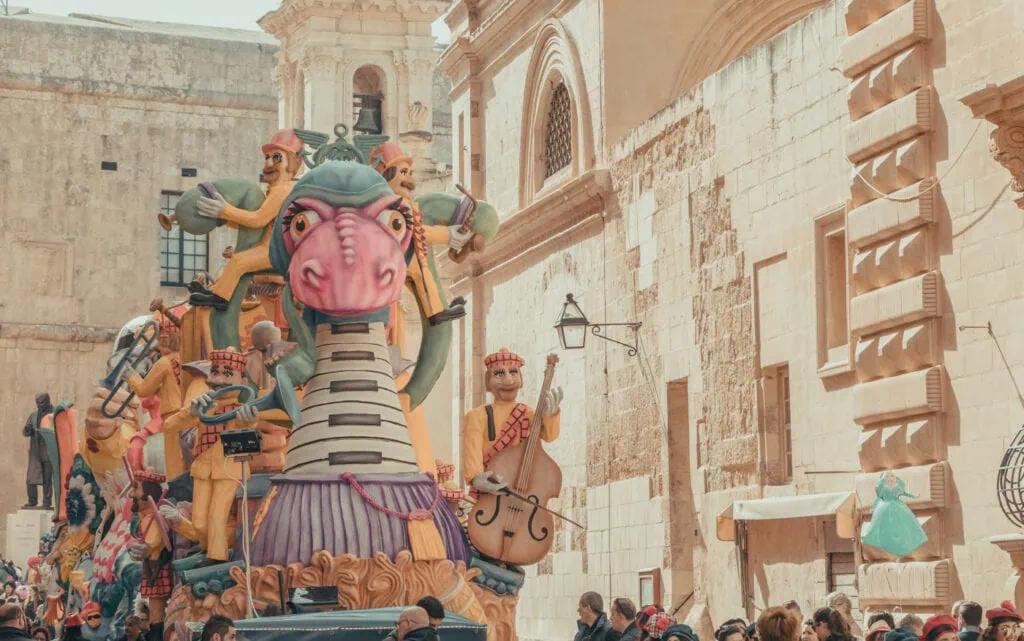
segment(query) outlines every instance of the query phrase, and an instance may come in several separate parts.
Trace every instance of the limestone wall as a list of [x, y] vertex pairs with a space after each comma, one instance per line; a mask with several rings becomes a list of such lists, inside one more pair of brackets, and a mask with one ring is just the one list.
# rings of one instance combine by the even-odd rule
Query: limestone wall
[[[0, 174], [0, 323], [2, 435], [0, 439], [0, 477], [15, 490], [0, 497], [0, 512], [9, 512], [26, 501], [23, 492], [25, 439], [20, 434], [36, 391], [49, 390], [55, 402], [68, 398], [82, 407], [100, 376], [116, 330], [131, 317], [147, 312], [149, 301], [158, 294], [180, 301], [185, 291], [160, 288], [158, 207], [161, 191], [185, 191], [201, 181], [224, 177], [258, 178], [262, 156], [259, 148], [276, 129], [276, 105], [270, 75], [275, 47], [263, 34], [132, 22], [103, 22], [87, 17], [64, 18], [29, 14], [0, 19], [0, 54], [10, 72], [0, 77]], [[210, 241], [210, 266], [215, 272], [221, 264], [220, 251], [232, 238], [219, 230]], [[102, 161], [117, 162], [117, 171], [101, 171]], [[196, 168], [197, 177], [182, 178], [182, 168]]]
[[[479, 357], [504, 345], [527, 357], [526, 402], [535, 402], [543, 354], [558, 346], [553, 324], [569, 291], [593, 322], [641, 321], [639, 357], [591, 336], [584, 351], [561, 351], [557, 379], [565, 389], [562, 437], [547, 448], [564, 470], [561, 509], [589, 526], [586, 537], [561, 527], [550, 559], [533, 568], [520, 599], [520, 636], [525, 639], [565, 639], [574, 631], [576, 599], [586, 589], [638, 599], [638, 573], [654, 565], [662, 570], [663, 603], [674, 606], [695, 590], [693, 623], [717, 623], [794, 597], [810, 612], [832, 586], [859, 592], [863, 610], [896, 607], [928, 614], [964, 597], [991, 604], [1014, 595], [1004, 587], [1014, 571], [1009, 557], [988, 539], [1015, 530], [999, 511], [994, 485], [999, 458], [1024, 416], [1015, 384], [1023, 373], [1015, 319], [1023, 296], [1016, 257], [1023, 226], [1008, 174], [990, 155], [986, 138], [993, 125], [979, 122], [959, 99], [975, 85], [1006, 83], [1024, 74], [1016, 33], [1024, 22], [1020, 4], [1004, 0], [869, 1], [828, 3], [713, 74], [611, 147], [597, 130], [611, 126], [593, 109], [597, 166], [610, 168], [613, 189], [588, 198], [601, 203], [601, 213], [574, 227], [543, 218], [551, 234], [531, 234], [518, 219], [541, 215], [517, 200], [520, 164], [506, 153], [525, 112], [518, 93], [532, 51], [516, 49], [482, 75], [481, 134], [470, 141], [468, 156], [481, 152], [480, 176], [506, 222], [509, 246], [496, 266], [483, 258], [473, 279], [461, 282], [473, 311], [459, 326], [454, 395], [463, 410], [483, 400]], [[829, 534], [827, 518], [756, 523], [747, 530], [747, 554], [716, 536], [716, 518], [733, 500], [856, 490], [861, 506], [870, 507], [879, 471], [890, 467], [906, 480], [930, 542], [899, 567], [879, 552]], [[577, 3], [555, 17], [579, 48], [598, 38], [586, 16], [592, 4]], [[472, 107], [474, 84], [455, 80], [453, 114]], [[863, 196], [847, 155], [872, 182], [891, 199]], [[583, 176], [545, 203], [567, 216], [573, 184], [592, 185]], [[927, 51], [914, 54], [917, 11], [927, 16]], [[900, 190], [930, 176], [942, 179], [923, 199]], [[784, 398], [788, 398], [791, 448], [785, 446]], [[614, 488], [633, 485], [628, 497], [613, 501]], [[629, 330], [611, 327], [608, 334], [629, 342]], [[601, 63], [580, 54], [578, 70]], [[850, 575], [849, 554], [856, 553], [857, 577]], [[993, 331], [964, 329], [992, 321]], [[910, 94], [925, 87], [928, 104]]]

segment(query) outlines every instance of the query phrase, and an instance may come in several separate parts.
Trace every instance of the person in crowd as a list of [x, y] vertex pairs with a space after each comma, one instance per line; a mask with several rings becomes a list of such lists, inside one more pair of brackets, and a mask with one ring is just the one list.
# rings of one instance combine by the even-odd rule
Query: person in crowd
[[930, 617], [924, 624], [921, 641], [958, 641], [957, 632], [958, 628], [956, 619], [948, 615], [938, 615]]
[[435, 630], [439, 630], [445, 617], [445, 611], [441, 602], [435, 596], [426, 596], [417, 601], [416, 606], [423, 608], [427, 612], [429, 619], [429, 623]]
[[640, 641], [641, 631], [635, 620], [637, 616], [636, 605], [628, 598], [621, 597], [613, 600], [610, 607], [609, 618], [612, 628], [608, 636], [609, 641]]
[[4, 583], [4, 590], [3, 597], [5, 601], [14, 595], [15, 597], [16, 583], [10, 580]]
[[853, 607], [852, 602], [849, 596], [842, 592], [833, 592], [826, 596], [826, 606], [838, 611], [844, 619], [849, 630], [851, 637], [856, 638], [863, 636], [863, 632], [853, 617], [852, 612]]
[[426, 610], [419, 606], [413, 606], [405, 609], [399, 617], [396, 626], [396, 636], [398, 641], [439, 641], [438, 633], [430, 624], [430, 618]]
[[853, 636], [847, 623], [845, 618], [839, 610], [831, 607], [826, 607], [816, 610], [813, 617], [814, 629], [819, 641], [853, 641]]
[[604, 612], [603, 598], [597, 592], [586, 592], [580, 598], [578, 605], [578, 630], [573, 641], [607, 641], [612, 628]]
[[640, 629], [640, 641], [659, 640], [666, 629], [674, 623], [671, 617], [664, 609], [661, 605], [657, 604], [646, 605], [637, 615], [636, 620], [637, 625]]
[[229, 618], [221, 615], [213, 615], [203, 626], [201, 637], [201, 641], [236, 641], [236, 632], [233, 621]]
[[715, 633], [715, 637], [716, 641], [748, 641], [747, 634], [747, 627], [745, 623], [742, 619], [732, 619], [725, 622]]
[[1018, 641], [1021, 637], [1020, 625], [1023, 619], [1017, 612], [1013, 603], [1009, 601], [1003, 601], [999, 607], [988, 610], [985, 614], [988, 624], [981, 637], [982, 641]]
[[45, 627], [37, 627], [32, 630], [31, 638], [35, 641], [51, 641], [51, 635], [49, 630]]
[[663, 633], [662, 638], [666, 641], [700, 641], [698, 635], [694, 632], [690, 626], [683, 624], [672, 624]]
[[899, 622], [899, 627], [913, 631], [916, 636], [920, 638], [923, 634], [924, 620], [919, 616], [908, 612]]
[[285, 613], [284, 612], [281, 606], [277, 604], [272, 603], [265, 607], [260, 615], [261, 618], [265, 618], [281, 616]]
[[25, 631], [26, 625], [26, 619], [23, 611], [20, 605], [14, 604], [4, 604], [0, 609], [0, 641], [18, 641], [30, 638]]
[[792, 611], [784, 607], [771, 607], [762, 612], [755, 625], [756, 631], [756, 638], [760, 641], [798, 641], [800, 633], [800, 618]]
[[121, 641], [145, 641], [142, 629], [142, 622], [138, 616], [133, 615], [126, 618], [124, 625], [124, 634], [121, 638]]
[[885, 617], [877, 616], [879, 617], [872, 616], [873, 621], [869, 621], [869, 627], [865, 637], [865, 641], [882, 641], [887, 633], [893, 631], [893, 626], [891, 626]]
[[83, 621], [81, 617], [77, 613], [67, 617], [64, 622], [61, 638], [61, 641], [83, 641], [82, 629]]
[[799, 621], [803, 621], [804, 619], [802, 611], [800, 606], [797, 601], [793, 600], [785, 602], [782, 607], [792, 612], [797, 616]]
[[759, 641], [756, 624], [756, 622], [747, 626], [746, 631], [747, 638], [751, 641]]
[[813, 618], [808, 618], [804, 620], [801, 631], [800, 641], [818, 641], [817, 635], [815, 631], [815, 626]]
[[[439, 600], [432, 596], [425, 596], [416, 603], [416, 607], [420, 607], [427, 613], [430, 626], [438, 632], [445, 616], [445, 612], [443, 606]], [[384, 641], [398, 641], [398, 630], [396, 626], [385, 638]]]
[[981, 635], [981, 623], [983, 615], [983, 610], [981, 605], [976, 602], [970, 601], [963, 601], [958, 611], [958, 626], [959, 630], [958, 635], [959, 641], [978, 641]]
[[869, 628], [879, 621], [884, 621], [888, 626], [890, 630], [897, 628], [893, 615], [885, 610], [871, 614], [868, 620], [868, 624]]

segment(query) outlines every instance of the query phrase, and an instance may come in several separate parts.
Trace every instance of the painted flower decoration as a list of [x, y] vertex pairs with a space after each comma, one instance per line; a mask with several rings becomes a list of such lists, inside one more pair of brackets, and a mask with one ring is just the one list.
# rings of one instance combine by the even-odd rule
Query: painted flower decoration
[[72, 532], [76, 532], [89, 525], [96, 516], [96, 500], [93, 486], [82, 476], [74, 475], [69, 480], [66, 502], [68, 522]]

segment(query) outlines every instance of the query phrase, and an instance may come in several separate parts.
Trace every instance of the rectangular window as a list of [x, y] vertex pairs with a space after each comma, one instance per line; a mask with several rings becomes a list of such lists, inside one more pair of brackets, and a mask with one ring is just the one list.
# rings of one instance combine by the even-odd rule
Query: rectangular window
[[793, 451], [791, 421], [790, 380], [788, 364], [783, 364], [763, 368], [760, 393], [761, 399], [759, 405], [763, 408], [762, 429], [765, 483], [769, 485], [784, 485], [793, 481]]
[[815, 219], [817, 337], [817, 362], [820, 376], [828, 376], [851, 371], [853, 361], [848, 322], [849, 278], [850, 266], [845, 229], [845, 205], [825, 212]]
[[[195, 236], [183, 231], [175, 224], [170, 231], [161, 230], [160, 234], [161, 286], [183, 287], [188, 285], [196, 273], [208, 271], [208, 245], [206, 236]], [[180, 193], [165, 191], [160, 194], [160, 212], [169, 217], [173, 215]]]

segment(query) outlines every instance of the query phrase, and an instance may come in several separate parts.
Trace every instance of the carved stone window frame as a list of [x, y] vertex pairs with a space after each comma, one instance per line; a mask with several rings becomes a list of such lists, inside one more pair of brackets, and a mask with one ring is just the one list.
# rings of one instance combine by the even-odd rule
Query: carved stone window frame
[[[545, 21], [538, 30], [526, 76], [527, 80], [524, 92], [520, 164], [520, 209], [527, 207], [538, 198], [557, 189], [566, 182], [578, 178], [594, 167], [595, 157], [588, 95], [585, 84], [581, 61], [575, 45], [564, 26], [558, 19], [552, 18]], [[552, 92], [559, 84], [564, 84], [568, 91], [572, 110], [571, 160], [568, 166], [545, 179], [545, 158], [547, 126]]]
[[[848, 205], [844, 203], [827, 208], [817, 214], [814, 220], [816, 338], [816, 363], [819, 378], [826, 378], [851, 372], [854, 368], [854, 342], [850, 330], [851, 256], [848, 240], [846, 234]], [[829, 299], [839, 293], [832, 290], [828, 257], [830, 240], [841, 234], [843, 241], [843, 263], [844, 267], [842, 299], [845, 306], [845, 330], [846, 344], [830, 347], [828, 338], [832, 320], [829, 316]]]

